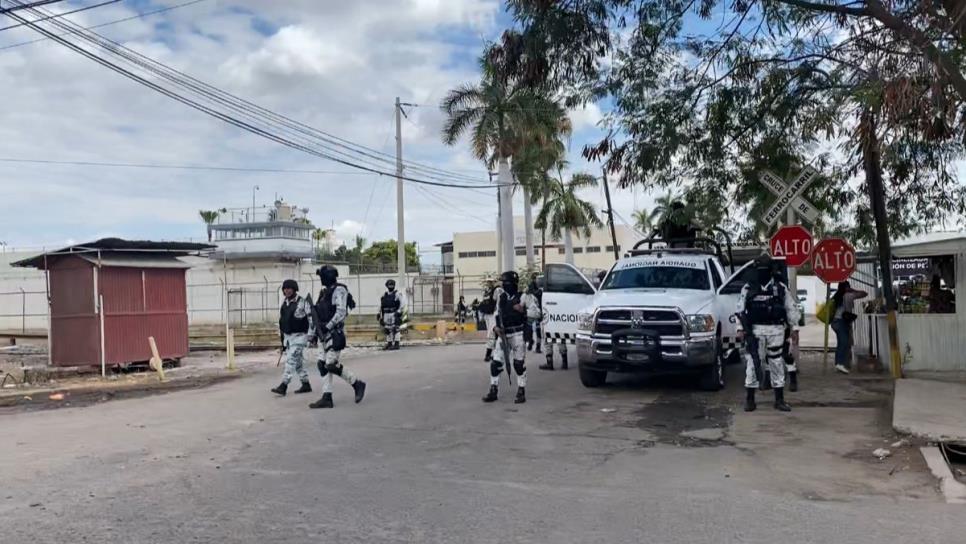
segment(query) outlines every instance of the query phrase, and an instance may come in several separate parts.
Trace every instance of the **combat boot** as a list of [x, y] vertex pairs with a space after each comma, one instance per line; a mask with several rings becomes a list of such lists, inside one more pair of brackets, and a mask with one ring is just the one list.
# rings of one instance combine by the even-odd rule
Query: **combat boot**
[[746, 388], [746, 398], [744, 406], [744, 411], [749, 412], [755, 411], [757, 407], [755, 397], [755, 388], [748, 387], [750, 388]]
[[541, 370], [546, 370], [553, 371], [554, 369], [553, 359], [552, 354], [548, 354], [546, 360], [546, 364], [537, 366]]
[[775, 397], [775, 401], [774, 405], [775, 409], [781, 411], [786, 412], [790, 412], [791, 408], [784, 400], [784, 388], [775, 388], [774, 391]]
[[365, 394], [366, 388], [366, 383], [360, 380], [355, 380], [357, 381], [351, 385], [355, 393], [355, 403], [360, 403], [363, 399]]
[[521, 404], [526, 402], [525, 387], [518, 387], [518, 388], [514, 402], [516, 404]]
[[492, 360], [492, 349], [488, 348], [485, 353], [484, 362], [491, 362]]
[[495, 385], [491, 385], [487, 394], [481, 399], [485, 403], [490, 403], [495, 402], [498, 398], [498, 387]]
[[301, 387], [297, 390], [294, 391], [295, 394], [307, 393], [312, 391], [311, 384], [307, 381], [302, 381], [301, 383]]
[[537, 342], [535, 346], [535, 353], [537, 354], [541, 354], [542, 352], [542, 347], [540, 342]]
[[383, 350], [385, 351], [392, 350], [393, 348], [393, 343], [391, 342], [387, 342], [384, 347]]
[[332, 394], [328, 392], [327, 393], [323, 393], [322, 397], [317, 401], [309, 404], [309, 407], [314, 409], [321, 408], [334, 408], [334, 404], [332, 398]]
[[568, 370], [568, 357], [566, 352], [565, 352], [561, 354], [562, 361], [561, 364], [561, 370]]
[[789, 390], [792, 392], [797, 392], [799, 388], [798, 383], [798, 372], [797, 371], [788, 373], [789, 381]]
[[278, 384], [280, 385], [275, 388], [271, 389], [271, 393], [272, 392], [281, 396], [285, 396], [287, 392], [287, 384], [283, 382], [283, 383]]
[[400, 343], [399, 341], [395, 341], [393, 346], [393, 350], [399, 350], [400, 348]]

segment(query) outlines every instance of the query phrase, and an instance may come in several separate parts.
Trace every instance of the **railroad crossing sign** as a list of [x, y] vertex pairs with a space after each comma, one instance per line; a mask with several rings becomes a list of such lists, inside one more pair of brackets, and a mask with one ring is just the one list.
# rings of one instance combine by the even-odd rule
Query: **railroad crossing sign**
[[770, 207], [764, 216], [765, 224], [772, 225], [778, 221], [784, 211], [790, 206], [799, 215], [813, 224], [818, 220], [818, 213], [815, 206], [800, 196], [804, 191], [817, 177], [820, 172], [809, 166], [802, 170], [791, 183], [787, 183], [779, 176], [767, 170], [761, 175], [760, 179], [764, 186], [780, 198]]
[[839, 238], [824, 239], [816, 245], [812, 253], [812, 264], [816, 275], [825, 283], [835, 283], [845, 281], [854, 273], [856, 262], [855, 251], [847, 241]]
[[811, 254], [813, 240], [809, 231], [800, 225], [784, 226], [770, 239], [769, 247], [772, 257], [784, 257], [787, 265], [793, 267], [799, 267], [808, 261]]

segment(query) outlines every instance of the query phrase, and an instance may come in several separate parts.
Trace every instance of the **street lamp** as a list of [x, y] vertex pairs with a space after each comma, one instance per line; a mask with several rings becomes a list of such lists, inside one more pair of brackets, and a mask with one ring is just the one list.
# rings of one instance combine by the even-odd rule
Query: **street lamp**
[[253, 195], [252, 203], [252, 207], [251, 222], [255, 222], [255, 214], [256, 198], [256, 194], [255, 196], [256, 191], [260, 189], [258, 185], [254, 185], [252, 193]]

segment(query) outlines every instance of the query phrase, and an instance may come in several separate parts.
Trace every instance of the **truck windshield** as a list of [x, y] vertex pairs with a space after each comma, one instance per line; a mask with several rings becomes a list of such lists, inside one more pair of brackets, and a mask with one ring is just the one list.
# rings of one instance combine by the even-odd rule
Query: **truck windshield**
[[710, 284], [707, 269], [703, 266], [696, 263], [696, 267], [688, 267], [657, 265], [652, 265], [645, 263], [630, 263], [622, 268], [619, 264], [608, 276], [602, 289], [654, 288], [710, 290]]

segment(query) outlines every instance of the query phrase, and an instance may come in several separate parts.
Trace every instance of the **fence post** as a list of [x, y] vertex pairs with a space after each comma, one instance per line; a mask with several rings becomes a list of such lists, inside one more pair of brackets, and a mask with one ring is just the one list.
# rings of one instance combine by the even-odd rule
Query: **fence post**
[[26, 330], [26, 294], [25, 290], [21, 287], [19, 287], [22, 295], [22, 334], [25, 334]]

